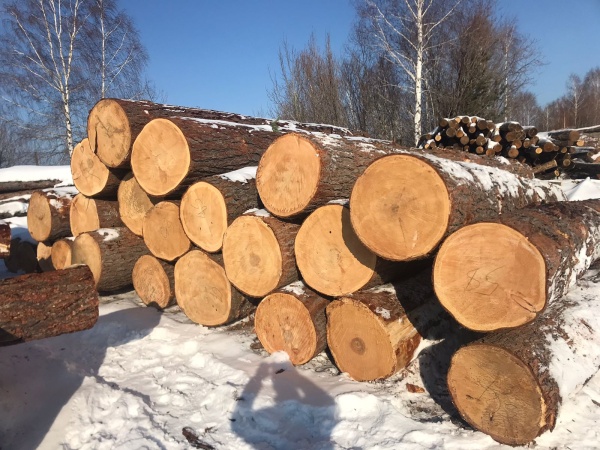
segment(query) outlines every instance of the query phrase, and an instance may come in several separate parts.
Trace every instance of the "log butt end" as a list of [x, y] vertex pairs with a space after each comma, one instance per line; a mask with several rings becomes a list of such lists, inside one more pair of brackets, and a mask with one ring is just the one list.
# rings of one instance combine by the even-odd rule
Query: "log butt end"
[[88, 266], [93, 274], [94, 280], [97, 287], [101, 278], [102, 272], [102, 253], [99, 245], [91, 235], [85, 233], [80, 235], [74, 240], [71, 251], [71, 262], [73, 265], [84, 264]]
[[42, 191], [34, 191], [30, 197], [27, 215], [27, 226], [32, 238], [39, 242], [47, 241], [50, 236], [52, 231], [52, 214], [50, 205], [48, 199]]
[[164, 201], [157, 204], [147, 212], [144, 218], [142, 226], [144, 242], [152, 254], [157, 257], [169, 261], [173, 261], [184, 254], [189, 250], [191, 243], [182, 226], [180, 218], [180, 207], [174, 202]]
[[76, 237], [83, 233], [90, 231], [94, 231], [100, 228], [100, 224], [96, 202], [93, 198], [90, 198], [80, 193], [73, 198], [70, 209], [70, 226], [73, 237]]
[[146, 214], [154, 205], [154, 203], [147, 193], [142, 189], [132, 173], [128, 173], [123, 179], [119, 185], [117, 194], [119, 209], [119, 216], [126, 227], [136, 235], [142, 237], [143, 220]]
[[90, 147], [98, 156], [106, 166], [115, 168], [121, 166], [129, 160], [132, 144], [132, 138], [129, 120], [126, 113], [116, 100], [108, 99], [102, 99], [93, 107], [88, 116], [87, 131]]
[[66, 239], [62, 239], [55, 242], [52, 246], [51, 253], [51, 257], [52, 263], [55, 269], [60, 270], [65, 269], [71, 266], [72, 260], [72, 252], [73, 240]]
[[91, 197], [103, 191], [106, 185], [110, 175], [109, 169], [105, 166], [92, 149], [88, 138], [84, 138], [74, 149], [71, 158], [70, 166], [74, 184], [78, 191], [87, 196]]
[[162, 309], [166, 308], [170, 303], [173, 297], [173, 292], [169, 278], [161, 264], [156, 258], [150, 255], [143, 255], [137, 261], [133, 269], [132, 276], [134, 289], [144, 304]]

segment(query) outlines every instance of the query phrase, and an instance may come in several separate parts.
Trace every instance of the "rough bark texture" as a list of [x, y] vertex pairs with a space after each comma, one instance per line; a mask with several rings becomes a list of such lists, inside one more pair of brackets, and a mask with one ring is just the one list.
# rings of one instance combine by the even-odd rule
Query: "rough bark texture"
[[149, 252], [142, 239], [132, 233], [125, 227], [110, 229], [102, 229], [80, 235], [75, 239], [72, 250], [72, 264], [88, 264], [94, 275], [98, 291], [103, 292], [113, 292], [132, 286], [132, 270], [138, 258]]
[[53, 267], [57, 270], [61, 270], [67, 268], [71, 266], [72, 256], [72, 250], [73, 246], [74, 238], [71, 237], [58, 240], [52, 245], [51, 258]]
[[27, 217], [28, 229], [32, 237], [39, 242], [47, 241], [51, 242], [63, 237], [71, 235], [69, 219], [70, 213], [70, 206], [73, 195], [72, 191], [64, 190], [51, 190], [49, 191], [36, 191], [31, 195]]
[[98, 316], [98, 295], [95, 288], [92, 274], [87, 267], [82, 266], [59, 272], [55, 271], [21, 276], [0, 281], [0, 345], [45, 338], [90, 328], [96, 323]]
[[53, 266], [51, 257], [52, 247], [51, 245], [48, 245], [42, 242], [38, 242], [36, 252], [38, 264], [42, 272], [50, 271], [54, 270], [54, 266]]
[[133, 285], [136, 292], [140, 298], [146, 305], [155, 307], [159, 309], [167, 308], [175, 303], [174, 263], [161, 260], [151, 255], [144, 255], [137, 260], [132, 273]]
[[10, 253], [11, 233], [11, 229], [9, 224], [1, 220], [0, 221], [0, 259], [4, 259], [8, 257]]
[[85, 232], [94, 231], [101, 228], [113, 228], [124, 226], [119, 214], [119, 206], [117, 200], [107, 200], [91, 198], [79, 193], [71, 202], [70, 215], [70, 226], [72, 234], [75, 237]]
[[124, 224], [136, 235], [142, 236], [143, 220], [146, 214], [159, 200], [151, 197], [143, 190], [131, 172], [124, 177], [120, 184], [117, 195], [119, 210], [119, 214]]
[[38, 190], [43, 189], [52, 188], [63, 181], [59, 180], [36, 180], [34, 181], [10, 181], [0, 182], [0, 193], [20, 193], [24, 191]]
[[10, 248], [10, 255], [4, 259], [7, 270], [13, 273], [17, 273], [21, 272], [26, 273], [31, 273], [39, 271], [36, 247], [38, 245], [28, 241], [23, 241], [19, 238], [11, 239]]

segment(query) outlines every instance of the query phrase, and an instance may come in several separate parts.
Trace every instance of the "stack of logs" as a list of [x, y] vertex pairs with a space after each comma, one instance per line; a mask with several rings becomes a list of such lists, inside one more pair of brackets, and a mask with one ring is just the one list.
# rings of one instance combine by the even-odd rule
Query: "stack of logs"
[[523, 126], [517, 122], [511, 121], [497, 124], [492, 121], [474, 116], [459, 116], [452, 118], [441, 118], [439, 124], [432, 132], [422, 135], [417, 147], [429, 150], [436, 149], [455, 149], [491, 157], [500, 156], [517, 160], [534, 168], [534, 173], [541, 178], [556, 178], [563, 172], [572, 179], [600, 175], [600, 166], [593, 164], [598, 150], [593, 147], [587, 147], [578, 130], [568, 129], [539, 133], [535, 126]]
[[[583, 381], [600, 367], [599, 319], [571, 320], [586, 309], [580, 303], [560, 300], [600, 253], [600, 202], [568, 203], [558, 187], [537, 179], [529, 166], [452, 150], [439, 152], [399, 147], [390, 142], [357, 137], [341, 128], [267, 120], [210, 111], [104, 98], [91, 110], [88, 121], [88, 138], [78, 146], [72, 160], [73, 179], [80, 194], [71, 201], [69, 224], [74, 240], [67, 243], [72, 263], [88, 265], [97, 291], [109, 292], [133, 286], [143, 302], [161, 309], [176, 303], [192, 321], [207, 326], [226, 325], [254, 313], [256, 335], [267, 351], [287, 351], [293, 364], [304, 364], [328, 346], [339, 369], [358, 381], [386, 379], [407, 366], [424, 346], [450, 326], [450, 316], [467, 328], [488, 333], [481, 341], [462, 347], [454, 358], [447, 378], [452, 398], [465, 420], [501, 442], [521, 445], [553, 426], [560, 403], [576, 386], [563, 383], [560, 373], [577, 372]], [[578, 358], [555, 359], [574, 343], [584, 345], [587, 365], [575, 368]], [[506, 127], [494, 128], [486, 120], [485, 129], [517, 140]]]

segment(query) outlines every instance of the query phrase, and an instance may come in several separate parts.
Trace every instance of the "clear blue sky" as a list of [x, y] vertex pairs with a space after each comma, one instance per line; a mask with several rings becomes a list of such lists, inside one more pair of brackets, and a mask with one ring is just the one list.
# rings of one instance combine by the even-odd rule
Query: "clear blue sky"
[[[295, 49], [304, 48], [312, 32], [321, 44], [330, 33], [333, 51], [341, 54], [356, 16], [351, 0], [302, 0], [298, 1], [232, 0], [179, 0], [175, 1], [143, 0], [123, 0], [122, 4], [133, 18], [150, 56], [149, 76], [163, 93], [169, 103], [215, 109], [252, 115], [269, 115], [270, 103], [267, 92], [272, 87], [270, 73], [279, 74], [278, 51], [284, 39]], [[548, 63], [535, 74], [535, 84], [530, 87], [542, 105], [563, 95], [569, 73], [585, 74], [589, 69], [600, 65], [600, 0], [497, 0], [503, 15], [517, 21], [522, 32], [536, 39], [543, 59]]]

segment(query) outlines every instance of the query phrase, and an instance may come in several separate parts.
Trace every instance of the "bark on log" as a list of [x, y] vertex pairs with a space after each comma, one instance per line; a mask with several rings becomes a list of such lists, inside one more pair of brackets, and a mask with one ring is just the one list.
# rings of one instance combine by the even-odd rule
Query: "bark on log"
[[554, 140], [571, 141], [577, 141], [580, 136], [580, 131], [575, 129], [566, 129], [562, 130], [550, 131], [544, 133], [549, 137]]
[[0, 220], [0, 259], [5, 259], [10, 255], [11, 231], [10, 225], [4, 221]]
[[159, 309], [163, 309], [175, 303], [174, 284], [174, 264], [159, 259], [151, 255], [143, 255], [137, 261], [133, 269], [132, 276], [134, 289], [142, 301], [148, 306], [153, 306]]
[[256, 167], [249, 167], [240, 170], [210, 177], [191, 186], [182, 197], [180, 208], [181, 222], [186, 233], [192, 242], [205, 251], [210, 252], [216, 252], [221, 250], [223, 243], [223, 236], [228, 226], [238, 217], [248, 210], [258, 208], [259, 202], [255, 179]]
[[329, 301], [308, 288], [301, 281], [297, 281], [265, 297], [258, 305], [255, 316], [255, 331], [264, 348], [270, 353], [285, 351], [294, 365], [304, 364], [323, 351], [326, 347], [326, 318], [325, 309]]
[[524, 445], [546, 431], [553, 429], [562, 403], [571, 395], [577, 392], [600, 368], [600, 300], [594, 291], [595, 281], [583, 281], [578, 289], [570, 293], [560, 302], [555, 302], [535, 321], [517, 329], [488, 334], [480, 340], [461, 349], [453, 356], [448, 375], [448, 386], [453, 401], [463, 418], [476, 429], [488, 434], [499, 442], [511, 445]]
[[85, 232], [94, 231], [103, 228], [111, 228], [122, 227], [123, 223], [119, 214], [118, 202], [115, 200], [106, 200], [91, 198], [79, 193], [72, 199], [70, 210], [70, 227], [72, 235], [75, 237]]
[[8, 219], [12, 217], [23, 217], [27, 215], [29, 200], [30, 196], [26, 195], [20, 195], [18, 196], [14, 196], [5, 200], [0, 201], [0, 220], [4, 219]]
[[585, 174], [589, 176], [593, 176], [597, 177], [600, 173], [600, 163], [589, 163], [577, 161], [573, 161], [569, 169], [569, 172], [577, 172]]
[[58, 184], [60, 184], [63, 180], [35, 180], [31, 181], [8, 181], [0, 182], [0, 193], [4, 194], [9, 193], [20, 193], [24, 191], [40, 190], [43, 189], [54, 188]]
[[15, 238], [11, 240], [10, 247], [10, 252], [9, 256], [5, 258], [4, 262], [6, 267], [9, 272], [16, 273], [22, 272], [25, 273], [31, 273], [39, 271], [37, 257], [37, 252], [36, 250], [37, 244], [28, 241], [24, 241], [19, 238]]
[[434, 285], [436, 293], [441, 303], [456, 320], [464, 326], [475, 331], [489, 331], [520, 326], [533, 320], [551, 303], [559, 300], [596, 259], [600, 258], [600, 200], [586, 200], [578, 202], [560, 202], [532, 207], [503, 214], [496, 219], [467, 226], [450, 236], [442, 245], [435, 260]]
[[86, 266], [79, 266], [60, 272], [54, 271], [20, 276], [0, 281], [0, 345], [35, 340], [88, 329], [96, 323], [99, 314], [98, 305], [98, 295], [95, 288], [92, 274]]
[[429, 257], [445, 237], [464, 225], [496, 217], [499, 213], [543, 201], [566, 200], [560, 188], [535, 179], [526, 179], [503, 170], [504, 164], [498, 162], [496, 168], [478, 164], [442, 159], [424, 152], [422, 155], [408, 154], [389, 155], [381, 158], [369, 166], [356, 182], [350, 198], [350, 214], [353, 227], [360, 240], [374, 253], [389, 260], [409, 260]]
[[139, 236], [143, 236], [143, 220], [146, 214], [159, 200], [148, 195], [141, 187], [133, 175], [133, 173], [129, 173], [122, 180], [118, 190], [117, 199], [118, 197], [119, 212], [122, 222], [135, 234]]
[[73, 264], [85, 264], [89, 266], [93, 274], [98, 291], [103, 292], [113, 292], [132, 286], [132, 270], [137, 260], [144, 254], [148, 254], [148, 250], [142, 239], [132, 233], [125, 227], [110, 229], [102, 229], [79, 235], [74, 241], [71, 255]]
[[279, 134], [260, 126], [222, 123], [216, 126], [188, 118], [172, 118], [170, 119], [155, 119], [146, 125], [134, 142], [131, 160], [131, 166], [138, 183], [148, 194], [156, 196], [182, 195], [190, 185], [206, 177], [232, 171], [243, 167], [256, 165], [266, 149]]
[[143, 221], [143, 239], [147, 247], [154, 256], [169, 261], [173, 261], [187, 252], [190, 248], [191, 243], [181, 224], [179, 202], [169, 201], [164, 201], [157, 204], [148, 211]]
[[52, 265], [56, 270], [60, 270], [68, 268], [72, 265], [72, 255], [73, 243], [75, 238], [69, 237], [57, 241], [52, 245], [51, 254]]
[[239, 217], [228, 227], [223, 240], [223, 259], [227, 276], [233, 285], [243, 293], [252, 297], [264, 297], [278, 288], [298, 280], [298, 273], [294, 256], [294, 242], [300, 226], [296, 224], [285, 222], [270, 216], [265, 210], [259, 210]]
[[109, 169], [98, 157], [91, 148], [88, 138], [84, 138], [74, 149], [71, 158], [70, 165], [74, 184], [79, 192], [89, 197], [115, 199], [120, 182], [128, 172], [122, 169]]
[[54, 267], [52, 263], [51, 254], [52, 250], [52, 246], [42, 242], [37, 243], [36, 253], [37, 261], [41, 271], [45, 272], [54, 270]]
[[179, 259], [175, 265], [175, 291], [177, 302], [188, 318], [197, 323], [207, 326], [215, 326], [224, 325], [247, 316], [255, 310], [255, 306], [229, 282], [223, 267], [221, 254], [208, 254], [199, 250], [192, 250]]
[[34, 239], [39, 242], [48, 241], [54, 241], [60, 238], [71, 235], [69, 219], [70, 206], [74, 193], [69, 190], [51, 190], [49, 191], [37, 191], [32, 194], [29, 203], [27, 218], [27, 224], [29, 232]]

